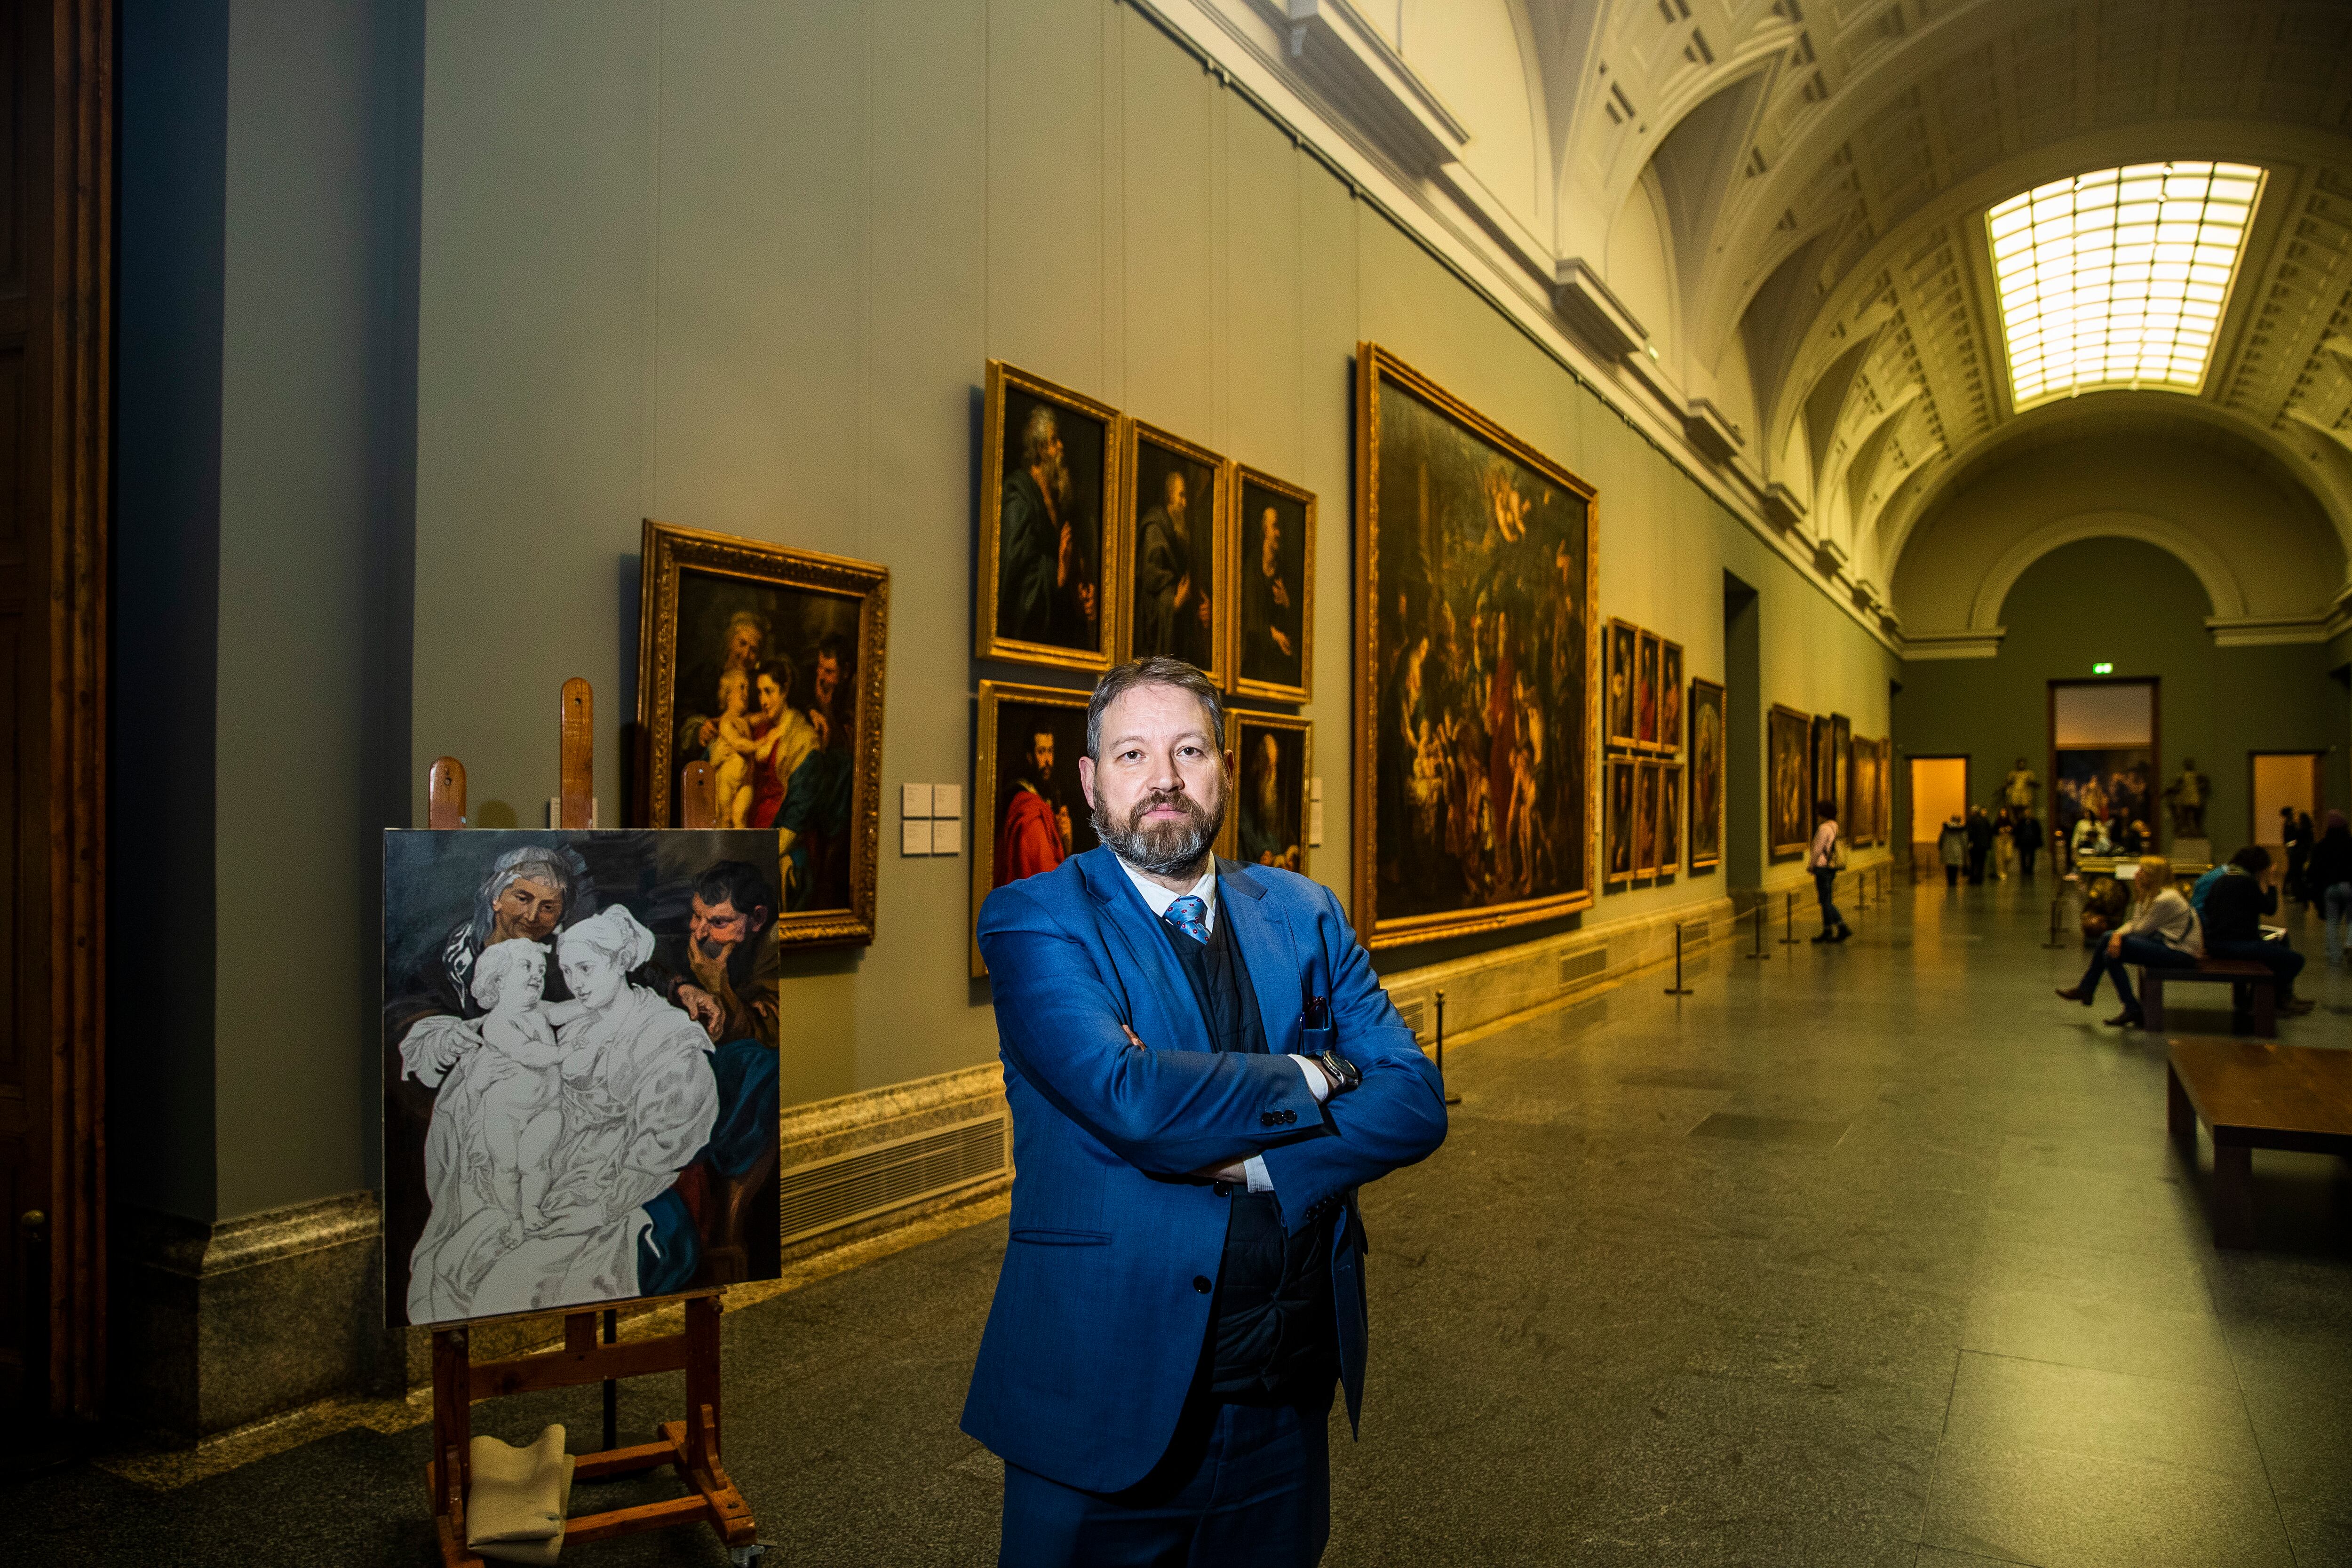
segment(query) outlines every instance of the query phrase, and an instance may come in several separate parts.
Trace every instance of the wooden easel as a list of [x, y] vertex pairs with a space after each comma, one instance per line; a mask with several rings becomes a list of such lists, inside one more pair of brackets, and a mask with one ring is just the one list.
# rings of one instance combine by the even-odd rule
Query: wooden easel
[[[476, 1401], [535, 1390], [604, 1383], [607, 1391], [606, 1443], [612, 1443], [613, 1380], [682, 1370], [687, 1384], [687, 1417], [660, 1425], [658, 1441], [577, 1456], [574, 1479], [583, 1483], [671, 1465], [693, 1490], [682, 1498], [569, 1518], [562, 1535], [565, 1545], [707, 1521], [729, 1547], [737, 1568], [747, 1568], [762, 1554], [752, 1514], [721, 1463], [720, 1299], [714, 1288], [683, 1294], [685, 1332], [649, 1340], [599, 1343], [596, 1308], [563, 1313], [563, 1345], [551, 1352], [480, 1363], [471, 1362], [467, 1325], [436, 1330], [432, 1343], [433, 1447], [427, 1479], [444, 1568], [486, 1568], [482, 1558], [467, 1548], [466, 1513], [470, 1480], [471, 1405]], [[574, 677], [562, 686], [560, 828], [587, 829], [593, 814], [593, 700], [588, 682]], [[443, 756], [427, 770], [427, 826], [446, 830], [466, 826], [466, 773], [460, 762]], [[708, 826], [714, 813], [712, 777], [707, 762], [688, 764], [681, 805], [688, 826]]]

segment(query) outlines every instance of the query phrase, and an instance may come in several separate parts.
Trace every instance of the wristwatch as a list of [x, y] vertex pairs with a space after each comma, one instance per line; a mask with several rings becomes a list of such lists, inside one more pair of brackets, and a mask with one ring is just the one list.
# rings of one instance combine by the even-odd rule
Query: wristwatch
[[1360, 1069], [1335, 1049], [1328, 1049], [1310, 1058], [1331, 1080], [1331, 1093], [1341, 1093], [1359, 1086], [1361, 1080]]

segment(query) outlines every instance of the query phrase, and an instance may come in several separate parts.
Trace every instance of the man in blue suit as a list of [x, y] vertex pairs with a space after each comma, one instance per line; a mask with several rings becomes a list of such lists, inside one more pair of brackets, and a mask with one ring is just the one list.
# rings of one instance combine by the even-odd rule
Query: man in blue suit
[[977, 939], [992, 976], [1017, 1155], [1010, 1239], [961, 1426], [1007, 1462], [1001, 1564], [1314, 1564], [1328, 1535], [1328, 1410], [1335, 1383], [1345, 1386], [1351, 1424], [1360, 1411], [1366, 1332], [1359, 1186], [1433, 1152], [1446, 1131], [1442, 1088], [1328, 889], [1290, 872], [1213, 858], [1233, 780], [1219, 693], [1193, 666], [1158, 657], [1110, 670], [1094, 694], [1078, 774], [1102, 847], [992, 892], [981, 911]]

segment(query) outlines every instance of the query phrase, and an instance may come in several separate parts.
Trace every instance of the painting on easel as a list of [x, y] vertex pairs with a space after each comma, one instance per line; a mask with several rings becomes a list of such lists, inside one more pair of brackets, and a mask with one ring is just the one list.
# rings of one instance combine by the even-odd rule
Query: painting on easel
[[782, 1008], [773, 834], [759, 831], [508, 831], [387, 832], [384, 842], [385, 1268], [388, 1321], [424, 1325], [624, 1300], [777, 1276], [778, 1056]]

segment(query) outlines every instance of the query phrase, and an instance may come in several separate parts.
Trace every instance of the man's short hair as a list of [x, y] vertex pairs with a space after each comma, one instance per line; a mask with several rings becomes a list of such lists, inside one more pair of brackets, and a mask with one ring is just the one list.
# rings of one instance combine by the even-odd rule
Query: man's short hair
[[751, 863], [740, 860], [721, 860], [708, 868], [697, 881], [692, 891], [709, 909], [730, 903], [739, 914], [748, 915], [757, 909], [772, 917], [776, 909], [775, 899], [763, 874]]
[[2241, 848], [2232, 855], [2229, 863], [2251, 874], [2259, 875], [2272, 865], [2273, 858], [2266, 848], [2259, 845], [2250, 845]]
[[1041, 404], [1032, 410], [1025, 423], [1023, 439], [1024, 467], [1036, 467], [1043, 461], [1048, 446], [1058, 438], [1058, 423], [1056, 415], [1052, 405]]
[[1169, 686], [1190, 692], [1199, 700], [1209, 717], [1214, 747], [1222, 753], [1224, 746], [1224, 711], [1220, 692], [1202, 672], [1185, 661], [1164, 656], [1150, 656], [1112, 668], [1099, 680], [1088, 706], [1086, 755], [1098, 762], [1103, 714], [1113, 702], [1131, 689], [1146, 686]]

